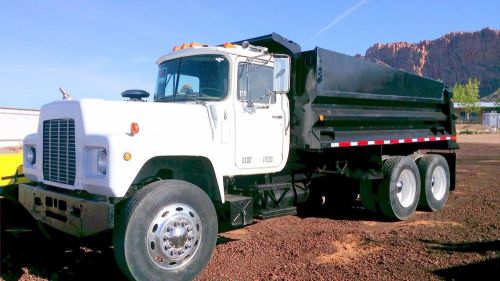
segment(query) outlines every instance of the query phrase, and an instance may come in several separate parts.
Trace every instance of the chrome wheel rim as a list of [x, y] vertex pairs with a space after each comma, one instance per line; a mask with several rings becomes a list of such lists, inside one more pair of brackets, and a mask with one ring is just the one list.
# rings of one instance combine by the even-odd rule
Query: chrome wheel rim
[[410, 206], [414, 202], [415, 198], [416, 188], [416, 179], [414, 174], [410, 169], [405, 169], [400, 174], [396, 185], [397, 191], [397, 197], [401, 205], [406, 208]]
[[446, 192], [447, 182], [445, 169], [441, 166], [437, 166], [434, 170], [432, 175], [431, 184], [431, 190], [433, 197], [437, 200], [441, 200], [444, 196]]
[[149, 256], [156, 265], [163, 269], [170, 270], [174, 270], [184, 266], [193, 258], [200, 246], [202, 234], [202, 226], [201, 219], [196, 211], [188, 205], [177, 203], [167, 206], [159, 211], [150, 224], [147, 231], [146, 238], [146, 245]]

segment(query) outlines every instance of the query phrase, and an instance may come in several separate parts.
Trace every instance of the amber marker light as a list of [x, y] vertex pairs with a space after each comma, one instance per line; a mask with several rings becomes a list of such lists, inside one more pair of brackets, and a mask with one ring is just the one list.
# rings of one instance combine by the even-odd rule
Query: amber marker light
[[325, 118], [323, 114], [321, 114], [319, 115], [319, 119], [322, 123], [323, 122]]
[[132, 136], [133, 136], [139, 133], [139, 127], [138, 123], [134, 122], [132, 122], [130, 128], [130, 132]]
[[189, 45], [190, 48], [197, 47], [202, 47], [203, 45], [197, 42], [191, 42]]
[[231, 43], [226, 42], [226, 43], [223, 44], [223, 47], [226, 48], [235, 48], [235, 45]]
[[127, 152], [125, 154], [124, 152], [123, 158], [126, 162], [127, 161], [131, 160], [132, 156], [131, 157], [131, 153]]

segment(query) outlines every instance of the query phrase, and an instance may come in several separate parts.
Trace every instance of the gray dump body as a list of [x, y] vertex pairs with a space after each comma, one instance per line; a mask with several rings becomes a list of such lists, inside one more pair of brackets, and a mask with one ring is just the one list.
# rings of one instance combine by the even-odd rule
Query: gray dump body
[[[321, 149], [352, 146], [379, 145], [395, 144], [396, 140], [403, 145], [419, 143], [419, 148], [456, 148], [453, 110], [450, 93], [443, 83], [362, 59], [319, 48], [309, 51], [301, 52], [300, 46], [274, 33], [273, 34], [247, 40], [252, 44], [268, 47], [270, 52], [279, 53], [288, 53], [292, 59], [292, 88], [289, 94], [292, 118], [291, 122], [292, 138], [292, 147], [296, 149]], [[449, 137], [449, 141], [432, 142], [435, 139], [439, 140], [443, 137]]]

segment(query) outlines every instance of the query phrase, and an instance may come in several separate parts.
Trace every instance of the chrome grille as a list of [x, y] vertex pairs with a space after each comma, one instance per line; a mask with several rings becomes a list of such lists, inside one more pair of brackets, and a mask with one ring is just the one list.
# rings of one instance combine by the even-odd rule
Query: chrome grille
[[44, 121], [43, 126], [43, 175], [45, 180], [64, 184], [73, 185], [74, 183], [76, 169], [75, 164], [76, 160], [75, 155], [75, 125], [73, 119], [54, 119]]

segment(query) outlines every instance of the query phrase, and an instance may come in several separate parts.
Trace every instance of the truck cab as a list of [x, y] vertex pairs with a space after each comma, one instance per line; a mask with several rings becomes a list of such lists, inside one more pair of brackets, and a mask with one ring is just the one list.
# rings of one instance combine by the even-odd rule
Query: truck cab
[[[270, 173], [281, 170], [287, 161], [290, 136], [289, 131], [289, 106], [286, 94], [289, 88], [290, 70], [289, 56], [269, 54], [265, 48], [248, 45], [244, 48], [234, 44], [212, 47], [195, 43], [175, 47], [171, 53], [158, 59], [159, 69], [153, 103], [137, 102], [121, 102], [97, 100], [64, 100], [45, 105], [42, 109], [38, 133], [26, 137], [25, 144], [30, 161], [26, 161], [25, 174], [33, 181], [65, 189], [86, 191], [103, 196], [123, 197], [132, 185], [154, 176], [159, 172], [170, 173], [156, 170], [162, 161], [181, 161], [184, 167], [191, 160], [211, 167], [207, 174], [213, 174], [214, 186], [218, 189], [208, 191], [224, 203], [223, 176]], [[166, 159], [170, 156], [176, 156], [176, 160]], [[131, 125], [138, 132], [131, 132]], [[275, 60], [280, 63], [275, 67]], [[37, 157], [31, 158], [34, 153]]]

